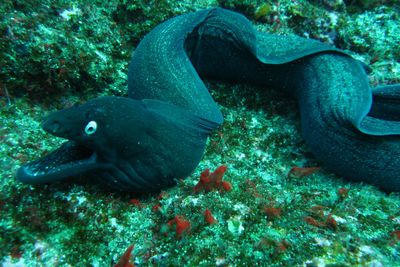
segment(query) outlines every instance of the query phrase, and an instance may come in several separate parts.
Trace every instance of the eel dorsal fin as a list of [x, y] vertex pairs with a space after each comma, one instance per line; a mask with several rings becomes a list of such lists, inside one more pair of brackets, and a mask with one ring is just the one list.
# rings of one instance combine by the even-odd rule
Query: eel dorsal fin
[[365, 116], [356, 127], [357, 127], [359, 131], [366, 134], [376, 136], [398, 135], [400, 135], [400, 121], [393, 121], [381, 119], [370, 116]]
[[372, 90], [373, 96], [372, 106], [370, 111], [367, 116], [362, 119], [356, 127], [362, 132], [369, 135], [379, 136], [396, 135], [400, 135], [400, 84], [393, 84], [395, 85], [381, 86], [376, 88]]
[[372, 92], [373, 100], [371, 109], [368, 115], [381, 119], [395, 121], [400, 121], [400, 84], [394, 84], [392, 85], [380, 86], [373, 89]]
[[193, 131], [193, 133], [198, 134], [198, 133], [203, 134], [207, 136], [215, 129], [220, 126], [223, 122], [222, 116], [218, 122], [211, 121], [196, 115], [182, 108], [166, 102], [158, 100], [152, 99], [144, 99], [142, 101], [148, 110], [154, 112], [172, 122], [177, 125], [185, 126], [185, 129]]

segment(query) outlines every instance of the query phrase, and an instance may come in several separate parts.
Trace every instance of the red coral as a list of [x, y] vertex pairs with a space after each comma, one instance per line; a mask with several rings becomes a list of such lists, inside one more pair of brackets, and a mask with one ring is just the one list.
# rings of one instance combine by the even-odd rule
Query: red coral
[[164, 199], [168, 197], [168, 193], [164, 191], [160, 192], [160, 193], [157, 197], [158, 200], [160, 200]]
[[329, 214], [326, 219], [325, 223], [326, 227], [331, 228], [333, 230], [337, 230], [338, 226], [337, 222], [332, 216], [332, 214]]
[[284, 240], [279, 241], [268, 238], [261, 238], [261, 240], [257, 243], [256, 244], [256, 248], [260, 249], [264, 247], [271, 247], [274, 249], [270, 256], [273, 258], [275, 258], [279, 257], [279, 255], [283, 254], [291, 245], [288, 241]]
[[10, 255], [13, 259], [17, 259], [21, 258], [23, 253], [21, 249], [21, 246], [19, 245], [15, 245], [11, 248]]
[[136, 266], [132, 263], [130, 261], [131, 254], [134, 247], [134, 245], [130, 245], [126, 250], [122, 256], [121, 257], [117, 264], [114, 265], [114, 267], [134, 267]]
[[396, 229], [398, 230], [395, 230], [391, 232], [392, 240], [390, 244], [390, 245], [394, 245], [398, 243], [400, 240], [400, 229]]
[[326, 217], [325, 221], [319, 221], [310, 216], [307, 216], [302, 219], [307, 223], [316, 227], [325, 228], [329, 228], [333, 230], [337, 230], [338, 226], [337, 221], [333, 218], [332, 214], [330, 214]]
[[307, 216], [303, 218], [304, 221], [309, 224], [317, 227], [322, 227], [325, 225], [321, 222], [320, 222], [313, 218], [309, 216]]
[[268, 220], [272, 220], [276, 218], [280, 218], [281, 216], [282, 210], [281, 208], [271, 207], [264, 207], [264, 211], [266, 214], [268, 218]]
[[187, 233], [190, 229], [191, 223], [187, 220], [186, 220], [181, 216], [177, 215], [171, 220], [166, 224], [170, 227], [172, 227], [174, 224], [176, 227], [176, 237], [178, 238], [182, 238], [183, 234]]
[[156, 204], [152, 206], [152, 211], [155, 212], [159, 212], [161, 209], [161, 205], [160, 204]]
[[209, 169], [207, 169], [201, 173], [199, 182], [195, 185], [194, 190], [195, 193], [197, 193], [204, 190], [205, 192], [209, 192], [214, 190], [225, 191], [230, 191], [232, 190], [232, 186], [229, 182], [225, 181], [222, 181], [224, 174], [227, 170], [227, 166], [223, 165], [219, 167], [212, 173], [211, 174]]
[[345, 199], [348, 195], [348, 193], [350, 189], [348, 188], [341, 187], [343, 188], [339, 188], [337, 192], [339, 197], [341, 200]]
[[142, 204], [139, 199], [132, 198], [134, 199], [132, 199], [128, 202], [138, 208], [141, 208], [142, 206]]
[[290, 246], [290, 243], [288, 241], [284, 240], [283, 240], [279, 242], [275, 241], [275, 248], [273, 254], [271, 256], [274, 258], [278, 257], [279, 255], [284, 253]]
[[206, 209], [204, 213], [204, 218], [205, 222], [209, 224], [213, 224], [217, 223], [216, 219], [213, 216], [210, 210], [208, 209]]
[[314, 173], [320, 169], [320, 167], [292, 167], [287, 176], [290, 177], [302, 178], [310, 175]]

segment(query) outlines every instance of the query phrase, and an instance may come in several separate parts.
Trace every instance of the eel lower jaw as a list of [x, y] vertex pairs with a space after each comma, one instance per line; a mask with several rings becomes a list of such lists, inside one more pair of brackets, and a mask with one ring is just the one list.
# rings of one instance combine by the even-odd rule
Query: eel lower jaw
[[37, 160], [28, 163], [20, 167], [17, 172], [16, 177], [20, 182], [31, 184], [38, 184], [54, 182], [64, 180], [64, 179], [82, 174], [88, 171], [101, 168], [103, 164], [98, 162], [97, 155], [95, 152], [73, 141], [67, 141], [60, 146], [60, 147], [49, 154]]

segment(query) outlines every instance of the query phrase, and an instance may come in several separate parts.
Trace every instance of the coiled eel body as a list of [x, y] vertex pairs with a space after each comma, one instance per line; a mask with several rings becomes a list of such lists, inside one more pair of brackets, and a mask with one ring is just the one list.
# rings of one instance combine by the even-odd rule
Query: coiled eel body
[[297, 99], [300, 110], [302, 130], [305, 141], [317, 159], [321, 161], [324, 167], [350, 180], [369, 183], [389, 191], [400, 191], [400, 178], [398, 172], [400, 165], [400, 100], [400, 85], [394, 85], [371, 90], [363, 65], [342, 51], [319, 42], [295, 36], [281, 36], [256, 32], [249, 21], [241, 14], [218, 8], [181, 15], [159, 25], [146, 35], [134, 52], [128, 74], [128, 97], [111, 96], [95, 98], [82, 105], [58, 111], [47, 117], [42, 127], [51, 134], [68, 139], [66, 143], [45, 157], [23, 165], [17, 172], [16, 179], [29, 184], [48, 183], [62, 180], [79, 175], [96, 179], [118, 190], [137, 192], [155, 191], [174, 184], [177, 178], [186, 178], [198, 164], [203, 154], [208, 135], [223, 122], [222, 114], [200, 78], [205, 78], [255, 84], [265, 87], [280, 88]]

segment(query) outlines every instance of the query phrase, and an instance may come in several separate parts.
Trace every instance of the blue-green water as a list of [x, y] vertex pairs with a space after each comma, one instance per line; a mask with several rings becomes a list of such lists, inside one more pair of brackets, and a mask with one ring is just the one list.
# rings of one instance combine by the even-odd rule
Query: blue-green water
[[[363, 3], [335, 1], [221, 1], [111, 1], [106, 2], [66, 1], [5, 1], [0, 5], [1, 13], [0, 102], [1, 106], [0, 143], [1, 162], [0, 199], [0, 258], [3, 266], [109, 266], [116, 264], [128, 246], [134, 244], [131, 261], [140, 266], [152, 265], [159, 266], [243, 266], [250, 265], [273, 266], [396, 266], [400, 262], [398, 234], [400, 230], [400, 199], [398, 193], [387, 194], [369, 185], [348, 182], [323, 169], [307, 177], [291, 178], [286, 175], [293, 166], [318, 166], [302, 140], [296, 104], [279, 92], [242, 85], [206, 82], [226, 118], [224, 125], [210, 137], [203, 160], [192, 175], [174, 187], [165, 190], [161, 197], [157, 194], [141, 196], [100, 191], [91, 185], [66, 184], [39, 186], [24, 185], [14, 180], [14, 173], [21, 164], [44, 155], [63, 142], [43, 132], [39, 124], [44, 114], [101, 95], [123, 95], [126, 91], [126, 74], [131, 52], [145, 34], [166, 18], [204, 8], [219, 5], [244, 13], [261, 32], [292, 33], [321, 40], [347, 50], [371, 67], [370, 79], [372, 84], [400, 83], [400, 29], [399, 8], [394, 1], [367, 1]], [[232, 191], [193, 194], [193, 188], [205, 168], [213, 170], [223, 164], [229, 166], [223, 179], [232, 183]], [[190, 228], [177, 239], [175, 225], [169, 222], [178, 215], [190, 222]], [[205, 209], [210, 210], [218, 223], [209, 225], [204, 219]], [[140, 205], [132, 204], [132, 199], [139, 199]], [[277, 216], [266, 211], [279, 210]], [[341, 187], [349, 190], [344, 196]]]

